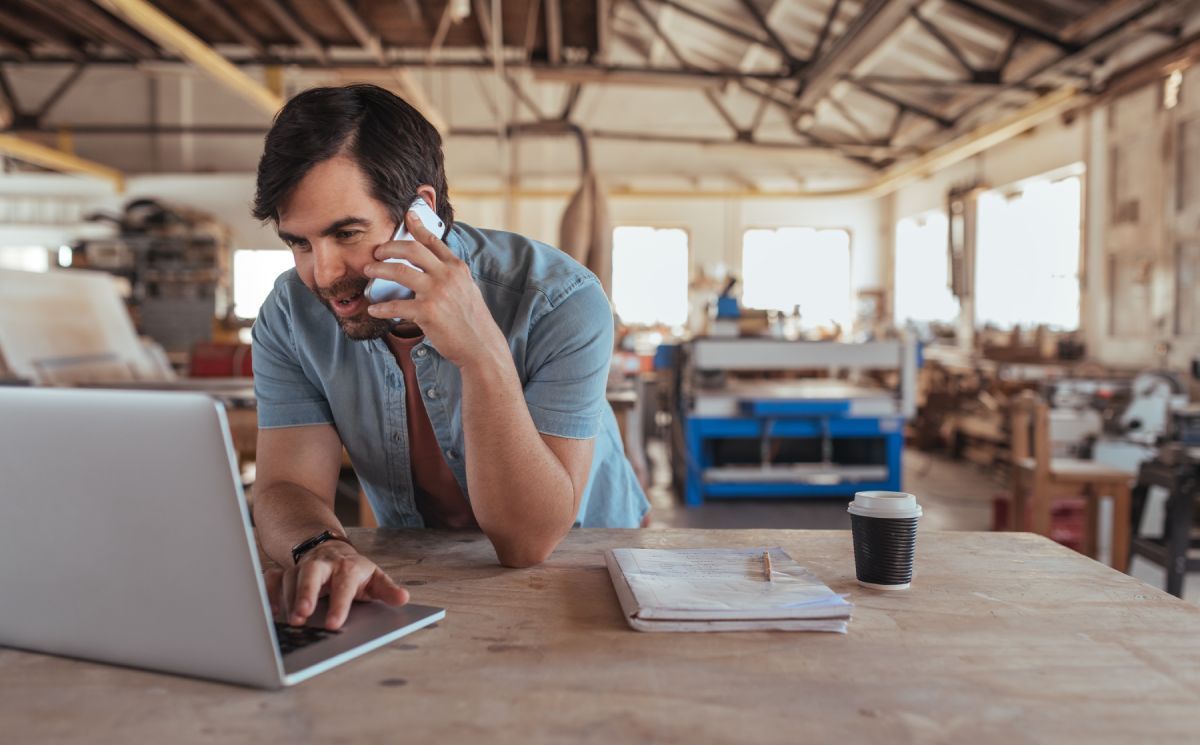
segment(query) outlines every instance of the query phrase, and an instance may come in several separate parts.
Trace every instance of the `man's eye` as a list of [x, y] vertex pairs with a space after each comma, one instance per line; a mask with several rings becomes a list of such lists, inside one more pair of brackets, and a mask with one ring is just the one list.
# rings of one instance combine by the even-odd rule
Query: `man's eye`
[[291, 249], [295, 251], [306, 251], [310, 248], [308, 242], [303, 240], [299, 241], [285, 241], [285, 244]]
[[342, 230], [344, 231], [339, 231], [334, 235], [337, 239], [342, 241], [356, 239], [361, 233], [361, 231], [353, 230]]

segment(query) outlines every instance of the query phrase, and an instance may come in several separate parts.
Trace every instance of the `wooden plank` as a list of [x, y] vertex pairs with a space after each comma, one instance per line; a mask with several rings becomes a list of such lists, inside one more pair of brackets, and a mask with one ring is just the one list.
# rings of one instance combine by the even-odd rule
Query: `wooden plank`
[[[14, 651], [0, 650], [0, 716], [6, 735], [23, 744], [108, 741], [117, 742], [278, 742], [302, 732], [304, 742], [391, 742], [402, 732], [406, 742], [599, 743], [878, 742], [991, 744], [1190, 742], [1200, 730], [1200, 611], [1186, 603], [1029, 533], [921, 533], [915, 583], [908, 592], [880, 593], [861, 589], [854, 581], [850, 537], [845, 531], [697, 530], [647, 531], [575, 530], [545, 564], [524, 570], [501, 569], [486, 538], [472, 531], [350, 531], [354, 541], [411, 591], [415, 601], [449, 608], [445, 621], [283, 693], [270, 693]], [[606, 547], [782, 546], [836, 590], [850, 594], [856, 606], [848, 635], [770, 633], [646, 635], [626, 627], [601, 558]]]

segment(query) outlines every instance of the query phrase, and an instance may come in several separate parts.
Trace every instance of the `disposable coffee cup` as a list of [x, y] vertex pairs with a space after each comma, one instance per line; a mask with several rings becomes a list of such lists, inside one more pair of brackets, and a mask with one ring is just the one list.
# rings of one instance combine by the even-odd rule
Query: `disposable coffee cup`
[[860, 585], [878, 590], [901, 590], [910, 588], [913, 574], [918, 520], [923, 513], [914, 495], [901, 492], [877, 491], [857, 492], [848, 509], [851, 519], [857, 578]]

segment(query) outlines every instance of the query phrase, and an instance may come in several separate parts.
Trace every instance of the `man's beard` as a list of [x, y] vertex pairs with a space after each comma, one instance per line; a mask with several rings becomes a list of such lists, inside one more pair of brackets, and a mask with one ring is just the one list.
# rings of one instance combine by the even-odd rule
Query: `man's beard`
[[344, 317], [337, 314], [332, 305], [339, 298], [357, 295], [363, 295], [369, 280], [365, 278], [351, 278], [347, 277], [339, 280], [329, 287], [321, 288], [314, 285], [308, 285], [309, 289], [313, 292], [334, 317], [345, 334], [352, 340], [361, 341], [383, 338], [391, 329], [394, 323], [391, 319], [379, 318], [366, 314], [365, 310], [360, 316]]

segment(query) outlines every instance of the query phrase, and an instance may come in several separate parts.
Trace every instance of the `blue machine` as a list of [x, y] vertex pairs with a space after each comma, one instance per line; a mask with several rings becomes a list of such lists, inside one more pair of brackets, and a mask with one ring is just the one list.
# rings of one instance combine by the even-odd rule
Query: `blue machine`
[[[850, 496], [863, 489], [901, 490], [904, 420], [915, 411], [916, 344], [905, 340], [851, 344], [753, 339], [700, 339], [690, 342], [682, 378], [683, 392], [678, 398], [685, 448], [682, 454], [685, 503], [694, 507], [710, 497], [775, 497]], [[842, 371], [888, 370], [898, 374], [894, 390], [838, 379]], [[808, 370], [830, 370], [829, 377], [786, 381], [736, 379], [736, 373]]]

